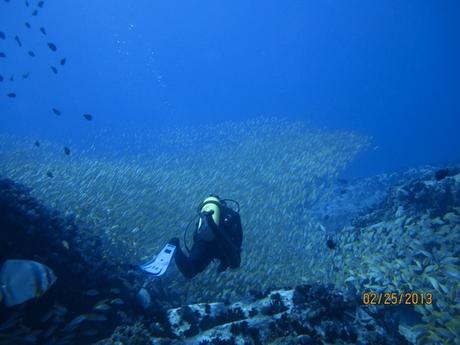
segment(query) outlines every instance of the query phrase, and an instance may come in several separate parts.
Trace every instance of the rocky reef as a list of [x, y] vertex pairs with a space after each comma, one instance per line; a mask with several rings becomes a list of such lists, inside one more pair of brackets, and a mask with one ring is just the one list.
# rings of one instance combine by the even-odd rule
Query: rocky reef
[[358, 303], [353, 295], [347, 296], [334, 290], [332, 286], [312, 285], [302, 285], [292, 289], [282, 289], [260, 294], [255, 293], [250, 300], [237, 302], [232, 304], [216, 303], [201, 303], [167, 310], [165, 322], [152, 323], [147, 329], [139, 325], [118, 328], [111, 338], [97, 343], [101, 345], [122, 344], [194, 344], [198, 345], [213, 344], [320, 344], [328, 343], [341, 344], [407, 344], [404, 338], [395, 332], [383, 311], [376, 313]]
[[[412, 200], [410, 199], [403, 201], [403, 195], [406, 188], [412, 189], [411, 185], [415, 185], [423, 181], [437, 181], [435, 174], [440, 181], [458, 172], [459, 168], [453, 165], [450, 169], [431, 166], [423, 166], [425, 167], [413, 168], [401, 172], [384, 173], [370, 177], [348, 180], [343, 178], [326, 181], [323, 187], [327, 192], [319, 193], [316, 198], [308, 207], [310, 214], [317, 219], [331, 232], [339, 231], [357, 219], [361, 219], [367, 215], [374, 214], [376, 210], [380, 210], [384, 213], [391, 209], [396, 190], [400, 193], [400, 197], [399, 202], [404, 202], [408, 207]], [[429, 200], [426, 200], [426, 207], [431, 207]], [[438, 191], [435, 195], [440, 195]], [[382, 218], [382, 213], [378, 215]], [[393, 213], [388, 214], [391, 217]]]
[[[85, 344], [110, 335], [118, 324], [125, 322], [132, 322], [139, 309], [135, 297], [139, 285], [138, 280], [127, 267], [121, 267], [113, 265], [101, 255], [99, 238], [87, 234], [86, 230], [75, 225], [73, 213], [64, 215], [43, 205], [40, 201], [30, 196], [29, 189], [8, 179], [0, 179], [0, 265], [7, 259], [33, 260], [45, 264], [52, 269], [57, 278], [56, 283], [47, 291], [41, 297], [13, 307], [5, 307], [0, 302], [0, 344]], [[145, 312], [145, 317], [149, 318], [149, 312]], [[154, 314], [153, 307], [150, 315]]]
[[[94, 259], [100, 259], [97, 248], [100, 244], [99, 238], [82, 237], [75, 224], [73, 214], [62, 215], [58, 212], [45, 206], [30, 195], [30, 189], [15, 183], [9, 179], [0, 179], [0, 229], [0, 262], [9, 258], [37, 260], [53, 267], [54, 271], [60, 276], [62, 281], [66, 281], [67, 277], [71, 277], [77, 285], [83, 284], [88, 280], [87, 274], [96, 275], [99, 266], [94, 265]], [[90, 257], [86, 256], [90, 252], [94, 254]], [[85, 275], [81, 275], [84, 270]]]
[[393, 305], [393, 309], [400, 314], [399, 330], [411, 343], [424, 344], [457, 344], [460, 331], [459, 315], [460, 285], [460, 172], [458, 165], [444, 169], [426, 169], [421, 177], [405, 180], [389, 189], [387, 197], [382, 202], [353, 220], [352, 225], [344, 228], [337, 235], [336, 239], [339, 244], [332, 265], [337, 272], [336, 281], [339, 286], [356, 289], [357, 292], [370, 291], [377, 293], [394, 293], [398, 296], [425, 296], [428, 292], [433, 300], [429, 302], [418, 299]]

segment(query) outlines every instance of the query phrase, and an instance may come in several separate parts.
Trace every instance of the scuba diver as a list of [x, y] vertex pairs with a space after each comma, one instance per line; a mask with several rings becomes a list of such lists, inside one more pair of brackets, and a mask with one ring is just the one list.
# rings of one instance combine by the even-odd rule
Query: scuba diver
[[[168, 243], [159, 254], [150, 261], [140, 267], [155, 276], [161, 276], [166, 270], [173, 256], [174, 256], [177, 267], [186, 278], [191, 279], [206, 268], [210, 262], [216, 259], [220, 261], [217, 271], [222, 272], [229, 268], [239, 268], [241, 263], [242, 229], [238, 202], [230, 199], [222, 199], [215, 195], [210, 195], [199, 205], [197, 211], [199, 218], [193, 236], [193, 245], [189, 251], [185, 240], [187, 231], [190, 226], [197, 216], [192, 219], [186, 229], [184, 236], [184, 243], [186, 248], [189, 253], [188, 258], [180, 247], [179, 238], [175, 237], [168, 241]], [[234, 210], [226, 204], [231, 201], [236, 204], [238, 210]]]

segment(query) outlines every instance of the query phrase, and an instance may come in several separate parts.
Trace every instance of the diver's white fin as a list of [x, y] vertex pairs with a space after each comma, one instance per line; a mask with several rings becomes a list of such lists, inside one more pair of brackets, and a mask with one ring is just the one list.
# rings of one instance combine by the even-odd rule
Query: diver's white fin
[[163, 275], [166, 271], [170, 263], [176, 248], [175, 246], [170, 244], [166, 244], [165, 246], [158, 255], [153, 257], [151, 260], [140, 266], [142, 270], [146, 271], [156, 277]]

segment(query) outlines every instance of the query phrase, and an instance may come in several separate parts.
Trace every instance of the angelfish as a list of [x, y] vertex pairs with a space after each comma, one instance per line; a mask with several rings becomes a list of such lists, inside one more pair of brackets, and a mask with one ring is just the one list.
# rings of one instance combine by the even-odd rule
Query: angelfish
[[0, 300], [8, 307], [23, 303], [31, 299], [40, 297], [53, 285], [56, 280], [56, 277], [52, 270], [47, 266], [38, 262], [29, 260], [7, 260], [0, 269]]

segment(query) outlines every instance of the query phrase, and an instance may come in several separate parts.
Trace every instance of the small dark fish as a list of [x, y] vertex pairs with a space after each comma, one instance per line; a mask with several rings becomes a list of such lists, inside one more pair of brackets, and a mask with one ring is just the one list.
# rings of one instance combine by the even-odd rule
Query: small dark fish
[[14, 80], [14, 75], [11, 75], [9, 80], [11, 81], [9, 82], [13, 82]]
[[37, 7], [43, 8], [44, 2], [45, 1], [39, 1], [37, 5], [39, 6]]
[[15, 98], [16, 96], [17, 95], [13, 92], [11, 92], [6, 95], [10, 98]]
[[60, 65], [63, 65], [61, 66], [65, 65], [66, 61], [66, 58], [62, 58], [60, 61]]
[[39, 147], [40, 145], [39, 141], [35, 141], [34, 146]]
[[54, 114], [59, 116], [60, 114], [61, 116], [61, 111], [55, 108], [52, 108], [52, 110]]
[[28, 51], [28, 55], [32, 57], [35, 57], [35, 53], [32, 51]]
[[92, 115], [87, 113], [88, 114], [83, 114], [83, 116], [86, 120], [90, 121], [94, 118], [93, 117]]
[[49, 178], [53, 178], [54, 176], [52, 172], [50, 171], [49, 170], [46, 174]]
[[450, 172], [449, 169], [445, 168], [443, 169], [437, 170], [435, 173], [435, 177], [436, 181], [440, 181], [449, 176], [450, 176]]
[[51, 68], [54, 74], [57, 74], [58, 72], [58, 70], [53, 66], [51, 66]]
[[44, 27], [40, 27], [40, 32], [41, 30], [42, 34], [46, 35], [46, 31]]
[[26, 7], [29, 7], [29, 3], [30, 2], [26, 1], [25, 2]]
[[34, 10], [32, 13], [32, 16], [37, 16], [38, 12], [38, 10]]
[[333, 240], [329, 239], [326, 242], [327, 247], [332, 250], [336, 248], [336, 245]]
[[25, 22], [25, 26], [29, 29], [31, 28], [31, 26], [29, 22]]
[[1, 58], [5, 58], [6, 56], [6, 54], [2, 52], [0, 52], [0, 56]]
[[16, 35], [14, 38], [14, 40], [18, 43], [19, 47], [22, 47], [22, 43], [19, 37]]
[[5, 39], [5, 37], [6, 37], [4, 33], [0, 31], [0, 39]]
[[57, 49], [56, 45], [50, 42], [47, 43], [47, 44], [49, 48], [53, 51], [56, 51]]
[[3, 82], [4, 78], [1, 74], [0, 77], [0, 82]]
[[70, 149], [68, 147], [64, 147], [64, 152], [66, 155], [70, 155]]
[[22, 76], [23, 79], [27, 79], [29, 77], [30, 73], [28, 71], [26, 74], [25, 72]]

